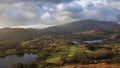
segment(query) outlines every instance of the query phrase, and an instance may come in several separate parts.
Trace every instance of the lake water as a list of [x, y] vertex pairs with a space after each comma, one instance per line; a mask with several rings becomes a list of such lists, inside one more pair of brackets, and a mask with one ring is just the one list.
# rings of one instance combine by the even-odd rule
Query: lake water
[[25, 64], [31, 64], [32, 63], [36, 60], [37, 56], [38, 55], [32, 54], [25, 54], [21, 56], [19, 55], [13, 54], [15, 55], [10, 55], [5, 57], [1, 57], [0, 60], [0, 68], [10, 68], [8, 67], [12, 64], [20, 63]]
[[99, 40], [93, 40], [87, 41], [83, 41], [83, 43], [89, 43], [87, 44], [96, 43], [101, 43], [106, 39], [103, 39]]

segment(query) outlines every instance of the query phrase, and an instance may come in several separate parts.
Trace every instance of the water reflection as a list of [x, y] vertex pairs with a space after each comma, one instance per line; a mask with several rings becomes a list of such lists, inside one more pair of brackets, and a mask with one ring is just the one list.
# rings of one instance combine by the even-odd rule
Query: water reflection
[[7, 68], [12, 64], [20, 63], [25, 64], [30, 64], [34, 62], [36, 60], [37, 56], [38, 55], [33, 54], [29, 54], [19, 55], [13, 54], [15, 55], [11, 55], [4, 57], [0, 58], [0, 68]]

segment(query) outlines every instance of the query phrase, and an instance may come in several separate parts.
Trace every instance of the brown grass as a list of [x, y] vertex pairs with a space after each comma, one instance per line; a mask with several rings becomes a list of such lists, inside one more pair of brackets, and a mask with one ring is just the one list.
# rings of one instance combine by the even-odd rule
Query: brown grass
[[99, 63], [101, 64], [95, 64], [83, 65], [81, 64], [69, 65], [64, 66], [63, 68], [120, 68], [120, 66], [116, 65], [107, 64], [103, 63]]

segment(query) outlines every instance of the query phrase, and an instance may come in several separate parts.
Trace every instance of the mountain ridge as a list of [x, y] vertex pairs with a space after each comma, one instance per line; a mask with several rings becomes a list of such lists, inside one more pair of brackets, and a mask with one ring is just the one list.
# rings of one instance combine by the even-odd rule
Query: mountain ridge
[[120, 24], [113, 22], [102, 21], [90, 20], [82, 20], [84, 21], [79, 21], [73, 22], [68, 24], [55, 26], [47, 28], [47, 29], [51, 30], [49, 29], [53, 30], [51, 29], [62, 30], [72, 30], [83, 31], [96, 30], [97, 29], [108, 30], [108, 31], [120, 29]]

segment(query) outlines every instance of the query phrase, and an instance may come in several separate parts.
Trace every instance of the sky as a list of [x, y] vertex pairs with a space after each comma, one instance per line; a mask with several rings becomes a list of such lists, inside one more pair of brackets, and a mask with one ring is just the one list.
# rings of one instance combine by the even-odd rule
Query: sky
[[25, 28], [44, 28], [52, 26], [64, 24], [80, 20], [85, 20], [90, 19], [104, 21], [114, 21], [120, 23], [120, 0], [0, 0], [0, 27], [13, 27], [18, 28], [16, 27]]

